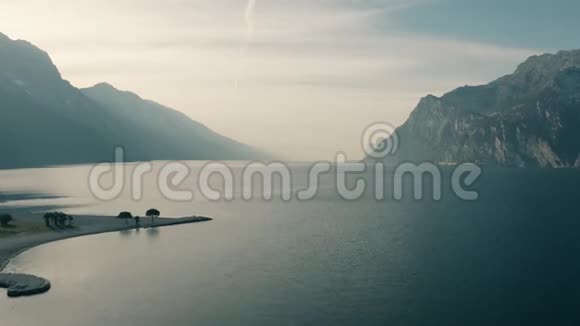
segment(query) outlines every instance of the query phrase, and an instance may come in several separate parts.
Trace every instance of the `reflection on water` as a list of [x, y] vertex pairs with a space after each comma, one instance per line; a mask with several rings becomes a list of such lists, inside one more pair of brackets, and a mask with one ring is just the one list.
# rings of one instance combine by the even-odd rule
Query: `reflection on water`
[[[216, 218], [211, 222], [159, 229], [143, 229], [72, 239], [38, 247], [18, 257], [11, 266], [12, 270], [29, 272], [50, 278], [54, 287], [47, 295], [13, 300], [0, 296], [0, 313], [3, 325], [188, 325], [270, 325], [274, 324], [349, 325], [575, 325], [580, 322], [577, 304], [580, 300], [579, 222], [577, 210], [579, 172], [567, 170], [550, 171], [486, 170], [478, 188], [481, 194], [478, 202], [462, 202], [449, 195], [442, 202], [427, 201], [379, 202], [366, 198], [351, 202], [342, 201], [327, 187], [317, 200], [306, 202], [258, 201], [209, 202], [199, 198], [189, 203], [172, 203], [150, 192], [142, 202], [131, 202], [124, 196], [113, 202], [93, 202], [81, 183], [65, 175], [82, 175], [83, 167], [37, 170], [30, 175], [40, 179], [63, 180], [60, 186], [53, 182], [51, 188], [38, 191], [63, 195], [54, 202], [88, 202], [90, 206], [68, 210], [77, 213], [133, 211], [140, 213], [154, 206], [169, 215], [206, 215]], [[20, 174], [7, 189], [25, 192], [33, 182], [22, 180]]]
[[123, 237], [131, 237], [135, 231], [134, 229], [127, 229], [125, 230], [119, 231], [119, 234]]
[[160, 234], [161, 230], [158, 228], [148, 228], [146, 231], [148, 236], [151, 238], [158, 238]]

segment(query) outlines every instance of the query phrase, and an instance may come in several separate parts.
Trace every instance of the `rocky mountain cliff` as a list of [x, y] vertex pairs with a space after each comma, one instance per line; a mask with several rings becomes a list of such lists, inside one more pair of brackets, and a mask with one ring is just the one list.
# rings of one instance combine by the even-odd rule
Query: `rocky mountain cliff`
[[261, 152], [222, 136], [176, 111], [150, 101], [144, 100], [132, 93], [119, 91], [107, 84], [100, 84], [92, 88], [79, 90], [63, 79], [48, 54], [28, 42], [20, 40], [15, 41], [0, 33], [0, 168], [14, 168], [64, 164], [76, 164], [109, 161], [113, 158], [114, 148], [121, 145], [126, 149], [126, 161], [167, 160], [210, 160], [259, 159], [265, 155]]
[[429, 96], [423, 98], [405, 123], [397, 129], [400, 150], [385, 159], [392, 163], [405, 161], [464, 162], [477, 162], [494, 165], [517, 167], [563, 167], [580, 166], [580, 50], [533, 56], [520, 65], [514, 73], [482, 86], [459, 88], [441, 97]]

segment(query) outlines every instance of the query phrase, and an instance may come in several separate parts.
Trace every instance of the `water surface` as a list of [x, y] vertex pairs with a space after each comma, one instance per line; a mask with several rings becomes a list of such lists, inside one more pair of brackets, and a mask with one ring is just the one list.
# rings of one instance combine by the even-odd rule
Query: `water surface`
[[[316, 200], [305, 202], [261, 201], [210, 202], [198, 197], [194, 202], [174, 203], [150, 191], [141, 202], [130, 201], [126, 193], [113, 202], [96, 202], [86, 188], [87, 167], [0, 171], [2, 192], [52, 194], [48, 196], [24, 197], [22, 202], [6, 201], [5, 206], [63, 207], [71, 213], [116, 213], [124, 208], [138, 212], [154, 206], [171, 216], [198, 214], [214, 217], [212, 222], [160, 229], [113, 233], [67, 240], [32, 249], [13, 261], [8, 269], [41, 275], [52, 280], [53, 289], [45, 295], [14, 300], [0, 295], [0, 313], [3, 325], [294, 325], [575, 325], [580, 324], [580, 225], [577, 206], [579, 173], [571, 170], [548, 171], [487, 169], [477, 186], [481, 195], [477, 202], [462, 202], [448, 192], [440, 203], [431, 200], [377, 201], [369, 195], [357, 201], [341, 201], [329, 182]], [[294, 178], [299, 179], [306, 169], [297, 165]]]

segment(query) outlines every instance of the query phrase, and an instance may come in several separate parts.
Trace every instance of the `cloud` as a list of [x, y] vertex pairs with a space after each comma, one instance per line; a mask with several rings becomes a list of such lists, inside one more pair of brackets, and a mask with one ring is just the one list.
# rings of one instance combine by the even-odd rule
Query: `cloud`
[[[366, 88], [380, 90], [431, 85], [431, 89], [447, 80], [461, 84], [470, 81], [482, 81], [499, 74], [509, 72], [508, 68], [539, 50], [509, 48], [492, 45], [396, 32], [375, 28], [377, 22], [384, 22], [403, 6], [417, 5], [422, 2], [394, 1], [274, 1], [261, 2], [253, 14], [251, 53], [244, 59], [247, 72], [244, 78], [247, 85], [276, 85], [280, 87], [302, 85], [359, 89]], [[94, 29], [90, 19], [78, 28], [52, 26], [56, 31], [52, 33], [37, 32], [42, 42], [61, 64], [65, 73], [71, 73], [73, 79], [81, 73], [91, 73], [91, 67], [118, 65], [119, 69], [131, 69], [139, 63], [143, 63], [145, 72], [165, 70], [174, 74], [185, 66], [198, 67], [197, 74], [200, 80], [233, 80], [238, 70], [237, 64], [240, 39], [246, 38], [246, 1], [184, 1], [172, 0], [162, 5], [156, 1], [141, 1], [137, 8], [130, 7], [138, 2], [130, 0], [118, 1], [117, 10], [105, 16], [95, 15], [90, 17], [106, 17], [106, 24], [93, 22], [105, 28]], [[109, 8], [113, 2], [95, 4], [91, 10]], [[80, 59], [86, 60], [87, 69], [80, 69]], [[130, 16], [128, 10], [140, 13]], [[74, 62], [75, 69], [68, 69]], [[87, 61], [87, 52], [92, 55]]]

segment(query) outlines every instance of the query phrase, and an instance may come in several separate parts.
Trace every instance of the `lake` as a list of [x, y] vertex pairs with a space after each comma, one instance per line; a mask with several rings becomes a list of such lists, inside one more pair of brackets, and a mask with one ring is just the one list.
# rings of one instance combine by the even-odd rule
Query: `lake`
[[[206, 215], [215, 219], [211, 222], [150, 230], [111, 233], [60, 241], [32, 249], [19, 256], [8, 266], [8, 270], [35, 274], [52, 280], [53, 288], [45, 295], [15, 299], [0, 295], [0, 317], [4, 325], [256, 325], [580, 325], [580, 269], [579, 170], [518, 170], [487, 168], [474, 187], [480, 194], [477, 201], [462, 201], [453, 194], [445, 181], [442, 201], [427, 199], [416, 201], [409, 195], [399, 202], [393, 199], [375, 200], [371, 189], [361, 199], [346, 201], [337, 194], [331, 177], [322, 178], [319, 195], [308, 201], [275, 199], [271, 201], [256, 199], [213, 202], [197, 195], [193, 201], [173, 202], [155, 191], [155, 173], [145, 177], [143, 199], [133, 201], [127, 188], [114, 201], [99, 201], [92, 196], [87, 186], [89, 166], [76, 166], [40, 169], [0, 171], [0, 192], [4, 194], [3, 207], [18, 211], [39, 211], [58, 208], [74, 214], [115, 214], [124, 209], [142, 215], [147, 208], [156, 207], [166, 216]], [[293, 188], [305, 187], [308, 165], [296, 163], [292, 166]], [[229, 162], [238, 175], [244, 165], [240, 162]], [[189, 162], [192, 172], [202, 168], [203, 162]], [[183, 184], [195, 184], [194, 176]]]

